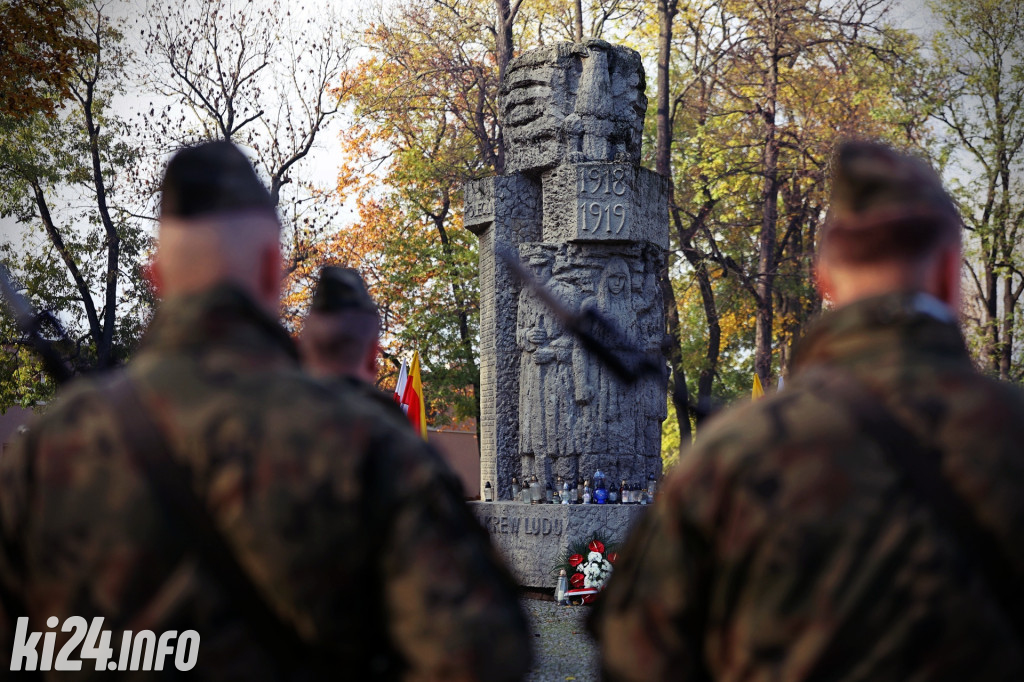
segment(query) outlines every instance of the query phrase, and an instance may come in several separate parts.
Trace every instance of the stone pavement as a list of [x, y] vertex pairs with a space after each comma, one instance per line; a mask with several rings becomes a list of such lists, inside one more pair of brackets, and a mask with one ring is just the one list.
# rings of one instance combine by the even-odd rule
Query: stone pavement
[[523, 605], [529, 617], [531, 630], [534, 635], [535, 666], [525, 679], [531, 682], [595, 681], [599, 679], [597, 649], [585, 628], [585, 620], [590, 611], [589, 606], [578, 606], [572, 607], [560, 606], [554, 602], [523, 598]]

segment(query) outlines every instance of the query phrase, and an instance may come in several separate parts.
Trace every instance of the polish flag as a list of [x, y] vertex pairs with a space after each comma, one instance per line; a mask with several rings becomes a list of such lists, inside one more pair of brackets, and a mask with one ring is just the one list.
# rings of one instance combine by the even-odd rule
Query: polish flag
[[394, 401], [402, 407], [403, 412], [408, 413], [408, 406], [404, 404], [403, 399], [408, 383], [408, 361], [403, 359], [395, 390], [393, 397]]

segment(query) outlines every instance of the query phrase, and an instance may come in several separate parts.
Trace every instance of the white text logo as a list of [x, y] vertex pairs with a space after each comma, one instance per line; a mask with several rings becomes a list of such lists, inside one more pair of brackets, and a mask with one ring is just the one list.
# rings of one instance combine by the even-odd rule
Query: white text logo
[[[114, 661], [114, 650], [110, 647], [111, 631], [102, 629], [103, 617], [95, 617], [90, 625], [83, 617], [75, 616], [66, 619], [60, 629], [73, 634], [53, 657], [59, 618], [50, 616], [46, 624], [50, 631], [44, 633], [28, 631], [28, 617], [18, 617], [17, 622], [10, 671], [81, 671], [83, 663], [81, 659], [92, 659], [95, 663], [95, 670], [126, 671], [161, 671], [173, 661], [174, 667], [180, 671], [189, 671], [196, 665], [200, 642], [200, 635], [195, 630], [186, 630], [179, 635], [177, 631], [167, 631], [158, 636], [148, 629], [137, 632], [125, 631], [122, 636], [118, 659]], [[40, 639], [43, 647], [39, 652]]]

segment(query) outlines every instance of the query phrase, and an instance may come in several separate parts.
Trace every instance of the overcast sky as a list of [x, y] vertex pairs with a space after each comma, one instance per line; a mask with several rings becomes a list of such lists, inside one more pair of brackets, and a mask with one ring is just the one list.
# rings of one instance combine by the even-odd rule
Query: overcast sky
[[[337, 141], [337, 135], [343, 124], [341, 117], [335, 117], [326, 129], [318, 137], [317, 146], [303, 162], [303, 175], [322, 187], [333, 187], [340, 166], [339, 157], [340, 151]], [[903, 2], [893, 2], [893, 19], [899, 25], [923, 36], [929, 35], [934, 28], [934, 19], [924, 0], [907, 0]], [[152, 95], [135, 90], [118, 99], [114, 108], [120, 114], [130, 116], [143, 107], [148, 108]], [[16, 223], [13, 218], [0, 218], [0, 240], [18, 243], [24, 228]], [[145, 2], [123, 2], [116, 12], [129, 22], [136, 20], [145, 9]], [[346, 12], [352, 12], [366, 8], [367, 3], [362, 0], [337, 0], [331, 6]], [[126, 34], [130, 41], [138, 40], [138, 30], [127, 30]], [[314, 10], [323, 4], [314, 2], [309, 5]], [[296, 3], [290, 3], [289, 10], [295, 9]], [[342, 216], [355, 214], [345, 210]]]

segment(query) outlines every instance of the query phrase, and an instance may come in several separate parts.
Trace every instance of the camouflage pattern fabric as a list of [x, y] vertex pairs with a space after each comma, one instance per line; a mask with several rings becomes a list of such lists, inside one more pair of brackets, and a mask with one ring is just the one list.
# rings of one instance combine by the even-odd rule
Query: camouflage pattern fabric
[[411, 424], [399, 404], [393, 399], [393, 395], [385, 392], [366, 382], [351, 376], [345, 376], [331, 379], [324, 379], [327, 383], [343, 393], [349, 393], [354, 392], [362, 398], [380, 407], [380, 411], [390, 417], [398, 424], [411, 429]]
[[941, 303], [925, 294], [894, 294], [857, 302], [824, 316], [798, 347], [785, 390], [727, 413], [707, 427], [662, 486], [660, 498], [629, 540], [592, 623], [602, 646], [607, 677], [614, 680], [841, 681], [1024, 680], [1020, 646], [989, 590], [952, 538], [910, 491], [869, 434], [861, 433], [844, 401], [824, 389], [829, 375], [853, 376], [918, 438], [941, 452], [943, 470], [957, 494], [1004, 546], [1017, 574], [1024, 580], [1024, 397], [1016, 388], [982, 376], [973, 367], [954, 321]]
[[[480, 527], [464, 505], [459, 484], [433, 450], [360, 393], [316, 382], [301, 372], [288, 334], [239, 290], [222, 287], [202, 295], [165, 302], [127, 372], [164, 433], [175, 456], [189, 466], [196, 495], [205, 500], [219, 528], [273, 608], [308, 641], [346, 663], [330, 679], [518, 680], [530, 666], [530, 645], [515, 588]], [[196, 630], [201, 636], [200, 659], [190, 678], [262, 680], [270, 677], [267, 654], [194, 555], [182, 526], [158, 507], [121, 434], [117, 421], [94, 380], [74, 383], [0, 462], [0, 650], [10, 650], [17, 615], [29, 615], [31, 631], [44, 631], [47, 617], [103, 616], [117, 648], [123, 630]], [[80, 677], [99, 675], [86, 660]], [[58, 633], [58, 649], [68, 633]]]

